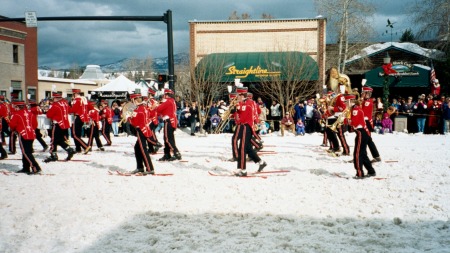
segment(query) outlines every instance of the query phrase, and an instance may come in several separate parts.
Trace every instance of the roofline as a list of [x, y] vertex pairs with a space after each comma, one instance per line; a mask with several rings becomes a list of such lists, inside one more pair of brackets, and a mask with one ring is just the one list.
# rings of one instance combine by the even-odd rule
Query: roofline
[[231, 20], [206, 20], [202, 21], [194, 20], [189, 20], [188, 23], [247, 23], [254, 22], [265, 23], [281, 21], [313, 21], [326, 20], [325, 16], [320, 18], [295, 18], [275, 19], [259, 19]]
[[[439, 58], [435, 58], [430, 56], [426, 56], [416, 53], [412, 51], [406, 50], [402, 48], [397, 47], [393, 45], [390, 45], [390, 46], [378, 51], [372, 53], [365, 56], [366, 57], [370, 57], [372, 56], [394, 48], [400, 51], [406, 52], [420, 57], [441, 61]], [[346, 65], [360, 60], [365, 57], [361, 57], [344, 63]]]

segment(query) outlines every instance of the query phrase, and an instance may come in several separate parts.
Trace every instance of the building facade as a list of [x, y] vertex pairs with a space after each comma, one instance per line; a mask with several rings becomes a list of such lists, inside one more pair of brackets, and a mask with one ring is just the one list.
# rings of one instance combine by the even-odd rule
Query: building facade
[[316, 61], [319, 69], [319, 83], [323, 83], [325, 75], [326, 27], [326, 19], [322, 18], [315, 19], [283, 19], [249, 20], [213, 21], [190, 21], [190, 66], [193, 70], [201, 60], [208, 55], [222, 53], [265, 53], [300, 52], [308, 55]]
[[[35, 27], [26, 27], [25, 23], [19, 22], [0, 22], [0, 94], [5, 96], [6, 98], [11, 99], [11, 94], [19, 99], [24, 100], [26, 99], [28, 94], [30, 94], [30, 98], [35, 99], [38, 92], [38, 71], [37, 28]], [[0, 16], [0, 19], [5, 18]]]

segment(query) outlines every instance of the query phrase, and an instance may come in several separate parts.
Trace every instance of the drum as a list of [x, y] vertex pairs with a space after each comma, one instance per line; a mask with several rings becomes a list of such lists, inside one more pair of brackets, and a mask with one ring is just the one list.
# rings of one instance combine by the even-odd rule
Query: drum
[[42, 115], [38, 115], [37, 119], [38, 121], [38, 129], [51, 129], [51, 120], [44, 114], [40, 114]]

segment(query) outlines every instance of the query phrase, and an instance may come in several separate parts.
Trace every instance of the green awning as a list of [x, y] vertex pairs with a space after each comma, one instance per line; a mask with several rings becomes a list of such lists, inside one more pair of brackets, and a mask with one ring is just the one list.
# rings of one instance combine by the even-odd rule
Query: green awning
[[197, 78], [202, 78], [211, 82], [234, 82], [234, 79], [241, 79], [241, 82], [260, 82], [266, 80], [275, 80], [292, 81], [296, 80], [301, 81], [313, 81], [318, 80], [319, 74], [317, 62], [307, 54], [300, 52], [246, 52], [244, 53], [218, 53], [210, 54], [201, 59], [196, 68], [196, 72]]
[[[392, 67], [399, 73], [397, 75], [393, 75], [389, 76], [390, 87], [400, 87], [398, 88], [407, 87], [428, 87], [430, 84], [429, 80], [430, 70], [414, 65], [410, 68], [406, 66], [402, 65], [396, 65]], [[379, 67], [365, 73], [365, 77], [367, 81], [366, 85], [370, 87], [384, 87], [384, 73], [382, 67]]]

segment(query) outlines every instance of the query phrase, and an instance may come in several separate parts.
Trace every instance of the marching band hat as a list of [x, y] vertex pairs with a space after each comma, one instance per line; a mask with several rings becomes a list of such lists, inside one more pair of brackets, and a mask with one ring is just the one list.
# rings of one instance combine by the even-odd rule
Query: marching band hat
[[249, 92], [247, 93], [247, 97], [252, 98], [253, 98], [253, 94]]
[[11, 103], [15, 106], [26, 106], [26, 103], [23, 101], [22, 101], [16, 100], [18, 101], [14, 101]]
[[372, 92], [373, 90], [373, 88], [365, 86], [366, 87], [362, 87], [362, 92]]
[[173, 90], [169, 89], [164, 89], [164, 93], [167, 94], [174, 94]]
[[347, 100], [356, 99], [356, 95], [354, 95], [348, 94], [350, 95], [346, 95], [344, 96], [345, 100]]
[[30, 100], [32, 99], [28, 100], [30, 106], [36, 106], [37, 104], [35, 100]]
[[153, 89], [149, 88], [148, 90], [148, 94], [155, 95], [156, 93], [157, 92]]
[[0, 95], [0, 100], [4, 100], [5, 99], [4, 95]]
[[230, 101], [231, 100], [237, 97], [238, 94], [236, 93], [230, 93], [229, 96]]
[[244, 94], [248, 92], [248, 88], [246, 87], [237, 87], [236, 90], [237, 93], [240, 94]]
[[79, 89], [72, 89], [72, 91], [74, 94], [77, 93], [81, 93], [81, 90]]
[[58, 93], [54, 93], [56, 92], [52, 93], [52, 98], [62, 98], [62, 94]]
[[142, 96], [140, 93], [136, 93], [134, 94], [130, 94], [130, 99], [132, 100], [139, 97], [143, 97]]

